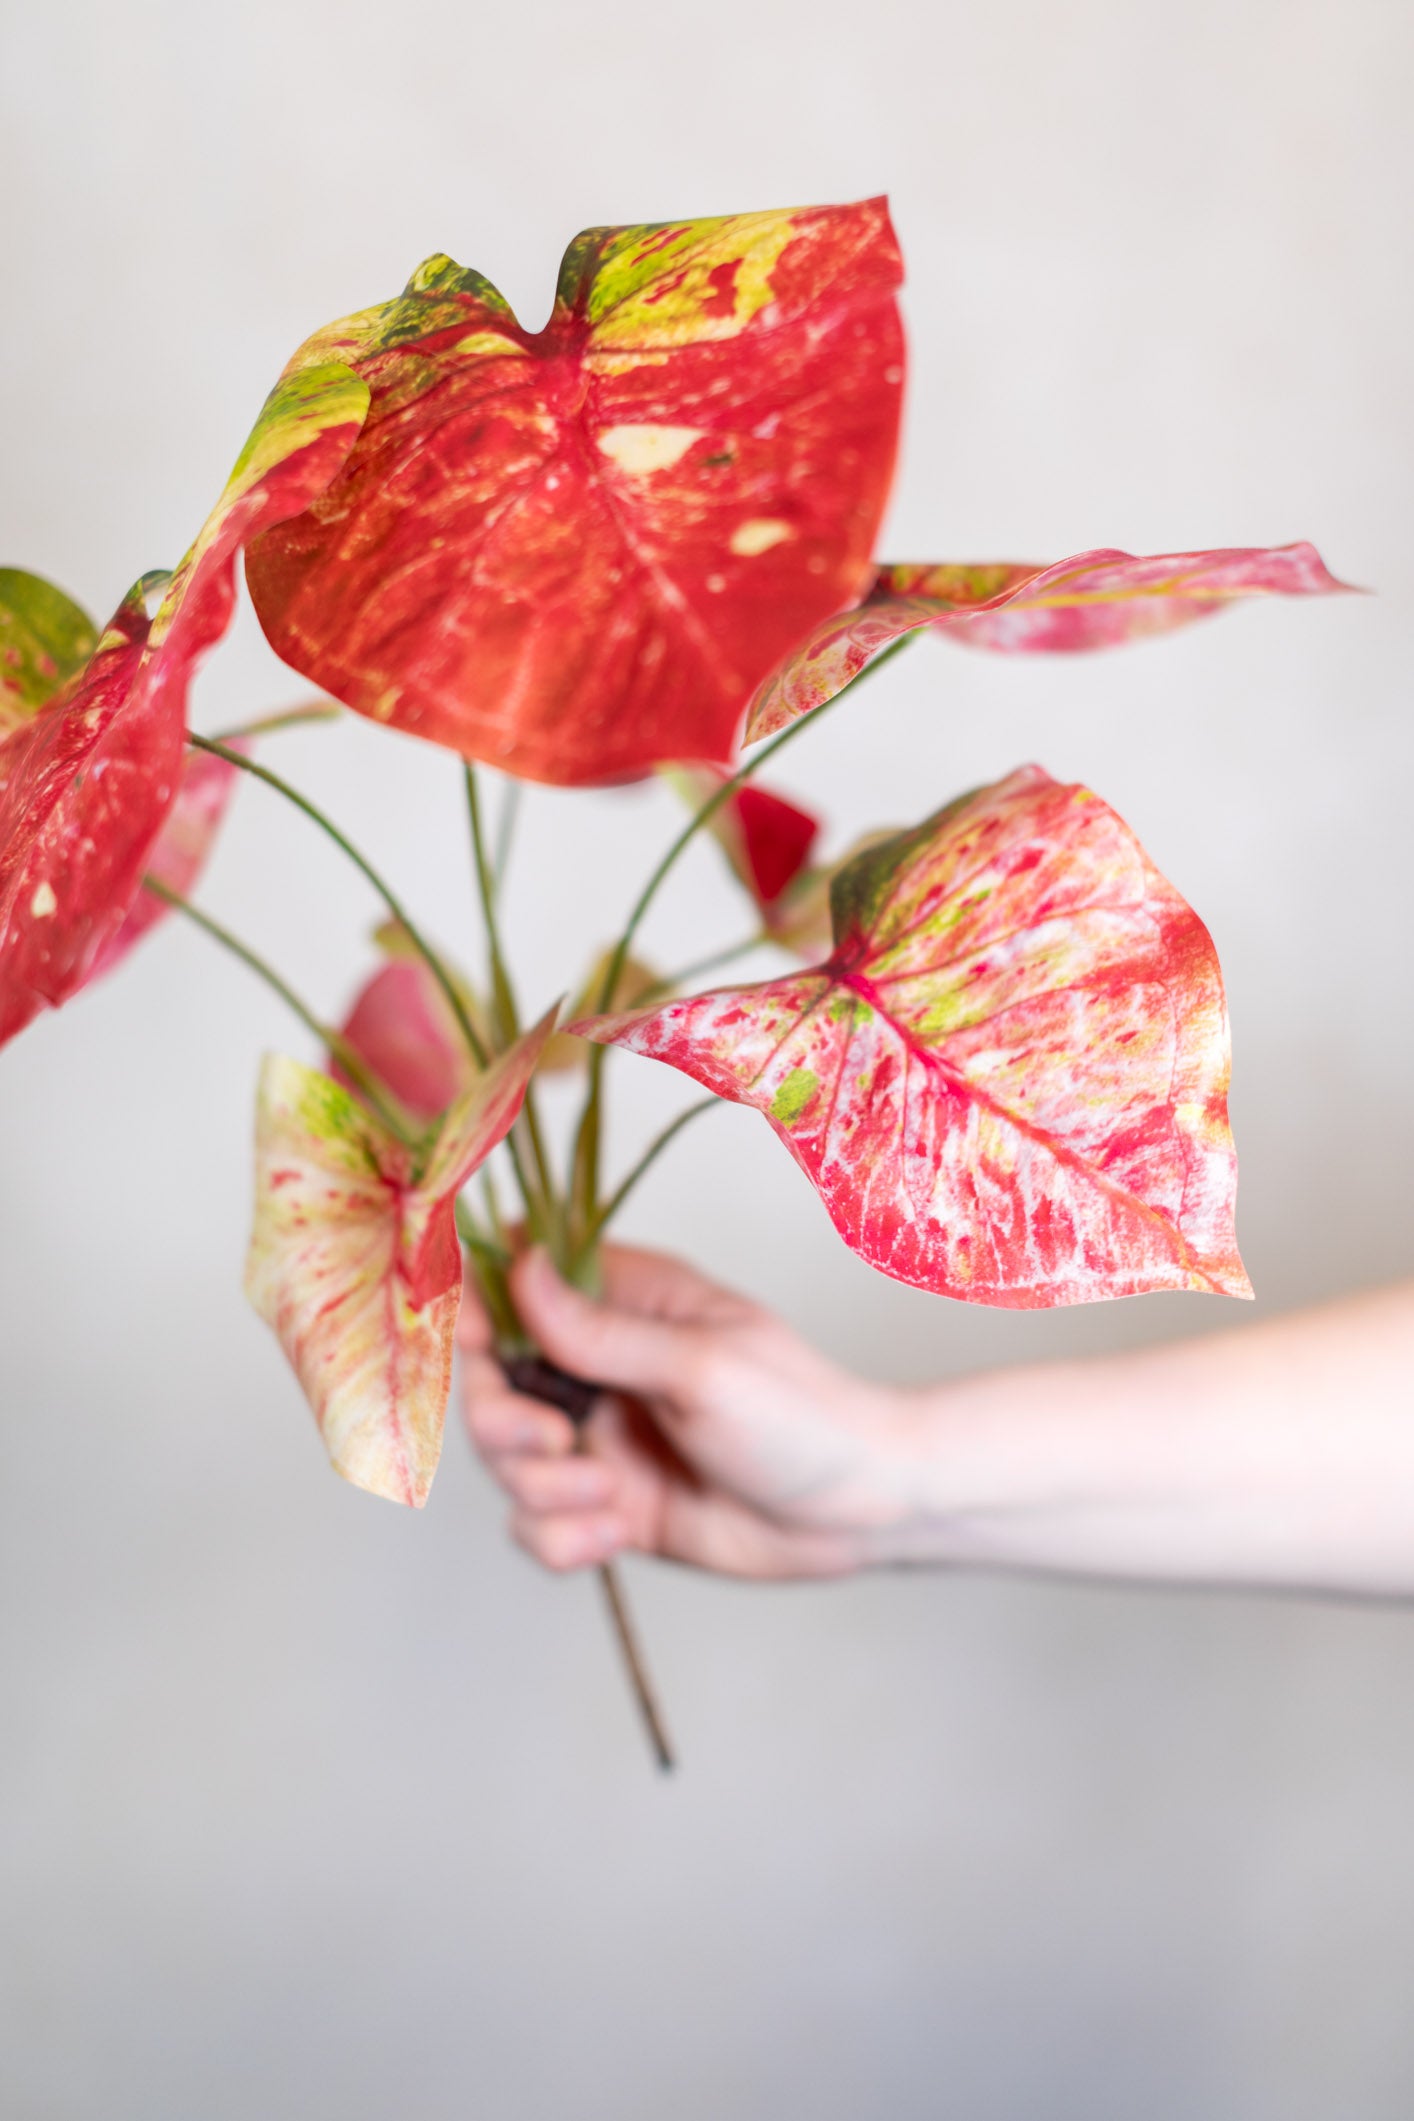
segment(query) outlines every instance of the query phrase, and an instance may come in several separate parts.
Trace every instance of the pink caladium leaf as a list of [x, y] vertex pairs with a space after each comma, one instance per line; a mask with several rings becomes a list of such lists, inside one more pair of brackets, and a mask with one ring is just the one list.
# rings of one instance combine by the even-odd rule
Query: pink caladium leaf
[[893, 565], [881, 569], [867, 598], [855, 608], [823, 622], [758, 689], [748, 713], [745, 741], [764, 739], [833, 698], [885, 649], [912, 632], [929, 626], [966, 645], [1007, 653], [1068, 652], [1106, 648], [1174, 629], [1217, 612], [1236, 600], [1258, 596], [1327, 594], [1349, 590], [1328, 572], [1313, 545], [1300, 543], [1275, 548], [1243, 548], [1139, 557], [1113, 550], [1094, 550], [1046, 567], [1013, 563]]
[[357, 711], [529, 779], [572, 785], [628, 780], [676, 758], [728, 761], [747, 698], [794, 641], [863, 591], [894, 462], [905, 360], [895, 297], [903, 269], [884, 200], [860, 204], [586, 231], [566, 251], [549, 324], [528, 333], [487, 279], [438, 255], [420, 266], [401, 297], [327, 327], [296, 354], [291, 373], [308, 360], [347, 360], [372, 391], [370, 418], [342, 476], [302, 515], [252, 544], [246, 570], [258, 616], [278, 654]]
[[[344, 1039], [414, 1119], [428, 1121], [437, 1117], [470, 1088], [478, 1070], [441, 986], [421, 955], [395, 953], [365, 982], [341, 1028]], [[330, 1059], [330, 1074], [352, 1089], [336, 1059]]]
[[270, 1055], [263, 1066], [258, 1097], [256, 1207], [246, 1271], [246, 1294], [282, 1344], [313, 1410], [335, 1469], [355, 1485], [413, 1507], [425, 1502], [440, 1454], [463, 1272], [454, 1219], [455, 1194], [509, 1131], [558, 1012], [556, 1008], [474, 1081], [445, 1115], [429, 1147], [417, 1155], [337, 1082], [291, 1059]]
[[1225, 1111], [1230, 1047], [1220, 971], [1209, 935], [1116, 814], [1091, 793], [1028, 766], [860, 856], [837, 875], [832, 892], [834, 954], [816, 970], [571, 1026], [578, 1033], [671, 1063], [719, 1095], [760, 1109], [816, 1187], [844, 1241], [879, 1271], [952, 1297], [1010, 1307], [1043, 1307], [1176, 1287], [1250, 1295], [1232, 1229], [1236, 1164]]
[[[787, 893], [804, 871], [821, 827], [817, 818], [780, 795], [747, 781], [716, 809], [708, 827], [723, 848], [734, 874], [753, 898], [769, 931]], [[664, 776], [695, 812], [730, 778], [725, 769], [706, 767], [665, 768]]]
[[[307, 504], [333, 475], [353, 444], [367, 404], [367, 388], [345, 368], [327, 363], [282, 382], [270, 395], [219, 502], [173, 576], [146, 576], [130, 591], [88, 659], [38, 711], [0, 738], [0, 1043], [16, 1033], [45, 1005], [58, 1007], [83, 985], [138, 894], [146, 864], [182, 781], [187, 689], [198, 660], [226, 631], [234, 605], [234, 557], [245, 538]], [[147, 602], [165, 582], [160, 607], [149, 621]]]

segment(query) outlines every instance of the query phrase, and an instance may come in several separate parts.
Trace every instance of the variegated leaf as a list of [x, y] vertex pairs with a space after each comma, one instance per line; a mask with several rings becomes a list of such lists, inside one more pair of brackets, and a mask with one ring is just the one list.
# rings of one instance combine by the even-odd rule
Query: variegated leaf
[[61, 590], [40, 577], [18, 569], [0, 568], [0, 736], [30, 720], [88, 660], [96, 646], [97, 630], [90, 618]]
[[[0, 1042], [17, 1033], [44, 1005], [59, 1006], [83, 985], [134, 901], [149, 856], [178, 791], [183, 767], [187, 689], [198, 661], [226, 631], [233, 607], [235, 554], [247, 536], [305, 506], [330, 479], [353, 444], [367, 401], [366, 387], [346, 369], [329, 363], [281, 382], [271, 394], [217, 505], [173, 577], [146, 576], [130, 591], [88, 660], [40, 710], [0, 740]], [[165, 580], [165, 593], [150, 623], [146, 604]]]
[[808, 868], [798, 876], [772, 910], [770, 933], [772, 942], [811, 964], [828, 954], [832, 943], [831, 897], [835, 876], [858, 856], [897, 836], [895, 828], [885, 828], [860, 835], [845, 853], [832, 863]]
[[962, 1299], [1015, 1307], [1049, 1306], [1173, 1287], [1250, 1294], [1232, 1228], [1235, 1163], [1225, 1110], [1230, 1054], [1220, 969], [1208, 933], [1111, 809], [1082, 787], [1061, 785], [1033, 766], [961, 801], [849, 863], [833, 883], [834, 954], [817, 970], [572, 1026], [581, 1034], [669, 1062], [720, 1095], [761, 1109], [818, 1190], [841, 1236], [871, 1265], [902, 1280]]
[[565, 254], [550, 322], [527, 333], [488, 280], [440, 255], [419, 266], [402, 297], [329, 326], [296, 354], [291, 374], [309, 360], [346, 360], [371, 386], [370, 418], [343, 475], [304, 515], [253, 543], [246, 568], [266, 635], [284, 659], [358, 711], [530, 779], [577, 785], [633, 778], [672, 758], [726, 761], [751, 690], [810, 627], [863, 592], [894, 457], [905, 358], [895, 300], [902, 266], [884, 202], [584, 232]]
[[440, 1452], [462, 1275], [454, 1217], [455, 1194], [511, 1127], [557, 1013], [552, 1011], [470, 1086], [447, 1113], [429, 1150], [420, 1160], [341, 1085], [293, 1060], [270, 1055], [262, 1069], [257, 1112], [256, 1211], [245, 1277], [249, 1299], [279, 1338], [315, 1414], [335, 1470], [360, 1488], [416, 1507], [425, 1502]]
[[1114, 550], [1095, 550], [1046, 567], [1013, 563], [884, 566], [868, 596], [857, 608], [822, 622], [762, 685], [749, 708], [745, 741], [764, 739], [833, 698], [885, 649], [909, 633], [928, 626], [966, 645], [1003, 652], [1061, 652], [1104, 648], [1174, 629], [1253, 596], [1329, 594], [1349, 587], [1331, 576], [1312, 545], [1299, 543], [1277, 548], [1245, 548], [1138, 557]]

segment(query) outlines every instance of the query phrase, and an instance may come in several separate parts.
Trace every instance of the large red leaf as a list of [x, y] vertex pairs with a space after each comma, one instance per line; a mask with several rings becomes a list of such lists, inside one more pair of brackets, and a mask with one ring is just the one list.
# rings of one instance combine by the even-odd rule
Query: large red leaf
[[275, 1329], [319, 1423], [332, 1463], [347, 1480], [389, 1499], [418, 1506], [426, 1500], [440, 1451], [462, 1274], [454, 1217], [455, 1194], [511, 1127], [557, 1012], [553, 1010], [471, 1085], [446, 1115], [428, 1152], [420, 1160], [340, 1084], [290, 1059], [270, 1055], [262, 1070], [258, 1100], [256, 1206], [245, 1285], [256, 1311]]
[[1114, 812], [1083, 787], [1062, 785], [1030, 766], [855, 859], [834, 881], [834, 955], [817, 970], [572, 1026], [581, 1034], [669, 1062], [720, 1095], [761, 1109], [815, 1185], [845, 1242], [884, 1273], [957, 1298], [1015, 1307], [1048, 1306], [1173, 1287], [1251, 1294], [1232, 1232], [1235, 1161], [1225, 1112], [1230, 1053], [1220, 972], [1209, 935]]
[[342, 477], [302, 516], [253, 543], [246, 565], [255, 608], [278, 654], [358, 711], [531, 779], [575, 785], [626, 779], [674, 758], [726, 762], [751, 690], [810, 627], [863, 592], [894, 457], [905, 358], [895, 301], [902, 264], [883, 200], [853, 205], [584, 232], [565, 253], [550, 323], [527, 333], [489, 281], [441, 256], [424, 262], [401, 297], [326, 328], [293, 361], [344, 359], [370, 384], [369, 420]]
[[88, 661], [40, 710], [0, 739], [0, 1043], [18, 1031], [45, 1005], [59, 1006], [83, 985], [136, 898], [147, 861], [178, 790], [183, 765], [187, 690], [198, 660], [226, 631], [234, 605], [234, 555], [247, 536], [308, 504], [340, 466], [355, 438], [367, 399], [366, 387], [346, 369], [329, 363], [283, 380], [271, 394], [214, 511], [168, 584], [155, 618], [149, 623], [145, 602], [164, 577], [148, 575], [130, 591]]
[[1013, 563], [884, 566], [865, 601], [854, 609], [822, 623], [760, 687], [747, 714], [746, 742], [766, 737], [831, 699], [890, 644], [923, 627], [931, 627], [966, 645], [1003, 652], [1061, 652], [1104, 648], [1175, 629], [1249, 596], [1327, 594], [1348, 588], [1329, 574], [1313, 545], [1300, 543], [1276, 548], [1245, 548], [1138, 557], [1106, 548], [1043, 567]]

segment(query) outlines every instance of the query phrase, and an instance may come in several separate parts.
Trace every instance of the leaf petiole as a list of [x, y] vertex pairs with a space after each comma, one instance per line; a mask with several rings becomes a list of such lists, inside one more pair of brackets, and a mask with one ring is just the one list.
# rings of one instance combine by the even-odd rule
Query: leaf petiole
[[587, 1256], [609, 1223], [650, 1168], [675, 1137], [695, 1118], [723, 1102], [715, 1096], [709, 1096], [694, 1103], [681, 1112], [653, 1139], [608, 1200], [597, 1212], [580, 1247], [581, 1256]]
[[266, 715], [215, 733], [209, 741], [226, 744], [236, 740], [276, 733], [291, 728], [340, 719], [344, 710], [334, 701], [318, 700]]
[[321, 1021], [268, 962], [227, 928], [157, 878], [149, 875], [144, 880], [144, 888], [170, 907], [179, 911], [252, 970], [278, 995], [335, 1058], [389, 1130], [408, 1147], [416, 1147], [419, 1139], [392, 1104], [361, 1058], [339, 1032]]
[[[497, 885], [481, 814], [478, 779], [472, 761], [464, 761], [464, 776], [478, 894], [485, 928], [496, 1032], [503, 1047], [512, 1043], [519, 1032], [518, 1009], [501, 942], [497, 905]], [[552, 1174], [538, 1120], [532, 1088], [527, 1086], [525, 1100], [507, 1145], [531, 1219], [538, 1221], [558, 1252], [562, 1250], [561, 1220]], [[535, 1189], [528, 1184], [519, 1137], [523, 1136], [537, 1172]]]
[[[910, 645], [916, 634], [906, 634], [891, 644], [827, 702], [793, 722], [766, 743], [733, 776], [716, 789], [685, 824], [654, 869], [630, 912], [625, 928], [605, 968], [596, 1005], [598, 1013], [609, 1009], [635, 936], [658, 891], [686, 849], [728, 800], [794, 737]], [[596, 1045], [590, 1057], [587, 1089], [573, 1149], [572, 1212], [580, 1226], [587, 1227], [597, 1211], [598, 1171], [603, 1102], [602, 1081], [606, 1048]]]
[[273, 771], [218, 741], [188, 732], [188, 741], [193, 747], [219, 757], [265, 783], [309, 817], [359, 869], [385, 903], [435, 977], [478, 1066], [486, 1067], [489, 1056], [471, 1021], [463, 999], [441, 959], [414, 924], [404, 906], [374, 866], [320, 808]]

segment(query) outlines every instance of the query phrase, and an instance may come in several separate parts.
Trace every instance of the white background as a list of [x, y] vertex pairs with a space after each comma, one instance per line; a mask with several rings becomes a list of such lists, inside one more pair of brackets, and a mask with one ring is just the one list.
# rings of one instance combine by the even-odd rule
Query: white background
[[[1406, 2121], [1413, 2108], [1414, 1618], [1401, 1612], [920, 1576], [771, 1592], [634, 1569], [632, 1585], [686, 1764], [670, 1786], [652, 1779], [589, 1583], [544, 1579], [503, 1542], [497, 1503], [454, 1432], [428, 1512], [405, 1515], [334, 1480], [278, 1349], [241, 1301], [252, 1077], [262, 1045], [310, 1050], [248, 976], [173, 924], [115, 979], [31, 1030], [1, 1058], [0, 2114], [4, 2121], [625, 2121], [958, 2116], [981, 2121]], [[1033, 758], [1111, 799], [1214, 930], [1227, 972], [1236, 1044], [1241, 1239], [1264, 1313], [1414, 1267], [1411, 945], [1410, 105], [1414, 17], [1399, 0], [1014, 0], [1007, 6], [603, 5], [8, 3], [3, 55], [3, 549], [107, 615], [132, 577], [181, 554], [284, 358], [319, 323], [392, 293], [430, 250], [480, 266], [537, 325], [565, 242], [581, 225], [890, 193], [909, 268], [911, 400], [889, 557], [1052, 559], [1096, 543], [1152, 550], [1309, 537], [1374, 599], [1263, 606], [1107, 659], [1007, 663], [926, 643], [792, 752], [785, 785], [828, 811], [837, 845]], [[882, 1282], [845, 1254], [795, 1169], [753, 1114], [723, 1110], [647, 1186], [629, 1224], [768, 1296], [842, 1359], [899, 1378], [1232, 1326], [1238, 1307], [1174, 1297], [1045, 1317], [973, 1312]], [[446, 943], [471, 945], [457, 774], [450, 758], [361, 724], [282, 740], [278, 761], [366, 841]], [[571, 984], [673, 823], [665, 796], [536, 797], [512, 893], [515, 946], [532, 1000]], [[310, 831], [247, 786], [203, 890], [329, 1011], [366, 965], [374, 904]], [[197, 690], [204, 725], [300, 696], [246, 617]], [[661, 912], [659, 955], [693, 956], [741, 917], [705, 853]], [[681, 1095], [665, 1071], [621, 1064], [619, 1153]]]

